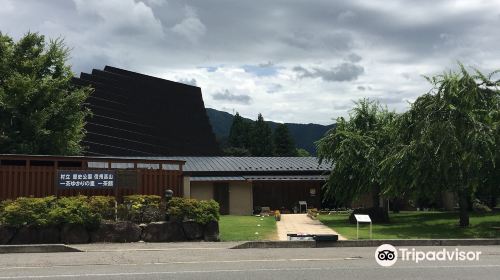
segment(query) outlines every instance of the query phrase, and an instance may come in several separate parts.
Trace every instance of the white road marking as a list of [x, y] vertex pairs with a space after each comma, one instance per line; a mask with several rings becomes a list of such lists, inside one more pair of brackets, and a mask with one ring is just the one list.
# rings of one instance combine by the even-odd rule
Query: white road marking
[[158, 262], [150, 263], [152, 262], [140, 263], [96, 263], [76, 265], [72, 264], [65, 265], [39, 266], [22, 266], [4, 267], [0, 267], [0, 270], [27, 269], [38, 269], [60, 267], [71, 267], [94, 266], [123, 266], [146, 265], [158, 265], [181, 264], [196, 264], [219, 263], [234, 263], [257, 262], [263, 262], [267, 263], [272, 262], [282, 262], [305, 261], [329, 261], [350, 260], [354, 260], [361, 259], [361, 257], [347, 257], [345, 258], [318, 258], [284, 259], [258, 259], [236, 260], [224, 260], [202, 261], [185, 261], [163, 262]]
[[[273, 268], [251, 269], [235, 269], [213, 270], [201, 270], [179, 271], [146, 272], [116, 273], [99, 273], [77, 274], [66, 274], [44, 275], [13, 276], [0, 276], [0, 279], [35, 279], [58, 278], [72, 278], [95, 277], [127, 276], [133, 276], [162, 275], [185, 274], [207, 273], [242, 272], [254, 272], [277, 271], [291, 271], [336, 270], [355, 270], [372, 269], [376, 267], [360, 267], [349, 268], [345, 267], [339, 268], [333, 268], [329, 267], [323, 268], [313, 268], [307, 267], [305, 268]], [[500, 265], [480, 265], [460, 266], [456, 265], [454, 266], [450, 265], [448, 266], [417, 266], [393, 267], [390, 269], [403, 269], [442, 268], [479, 268], [500, 267]], [[381, 267], [377, 267], [379, 269], [385, 269]]]
[[200, 247], [202, 248], [163, 248], [157, 249], [159, 248], [153, 249], [146, 249], [148, 248], [142, 249], [83, 249], [79, 248], [84, 252], [119, 252], [148, 251], [166, 251], [187, 250], [226, 250], [229, 248], [206, 248]]

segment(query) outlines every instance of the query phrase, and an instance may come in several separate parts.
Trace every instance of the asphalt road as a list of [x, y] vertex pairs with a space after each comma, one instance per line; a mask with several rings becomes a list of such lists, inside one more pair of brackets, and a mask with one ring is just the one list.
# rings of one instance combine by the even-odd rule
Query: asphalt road
[[[368, 279], [372, 280], [403, 279], [500, 279], [500, 246], [458, 247], [462, 250], [482, 251], [479, 261], [425, 261], [418, 263], [398, 260], [393, 267], [380, 267], [374, 259], [375, 248], [324, 248], [302, 249], [227, 249], [234, 244], [224, 243], [184, 243], [180, 244], [92, 245], [80, 246], [88, 252], [74, 253], [27, 254], [8, 254], [0, 255], [0, 279], [176, 279], [341, 279]], [[417, 251], [442, 250], [444, 247], [414, 247]], [[445, 247], [451, 251], [456, 247]]]

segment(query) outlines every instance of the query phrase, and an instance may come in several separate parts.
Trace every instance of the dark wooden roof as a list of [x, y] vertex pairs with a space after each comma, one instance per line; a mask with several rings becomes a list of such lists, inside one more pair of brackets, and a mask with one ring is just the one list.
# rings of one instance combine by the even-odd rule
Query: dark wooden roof
[[201, 156], [218, 155], [220, 151], [206, 113], [200, 88], [137, 73], [117, 68], [107, 66], [102, 70], [94, 69], [91, 74], [81, 73], [80, 78], [75, 78], [74, 83], [80, 85], [90, 85], [96, 90], [88, 100], [88, 105], [93, 113], [93, 117], [88, 120], [86, 125], [87, 135], [82, 143], [87, 147], [86, 154], [100, 156], [187, 156], [194, 155]]

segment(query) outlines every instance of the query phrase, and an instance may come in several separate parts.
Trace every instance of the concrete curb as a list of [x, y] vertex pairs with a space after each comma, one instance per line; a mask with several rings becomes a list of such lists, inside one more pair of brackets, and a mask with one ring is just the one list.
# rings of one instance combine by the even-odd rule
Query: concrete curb
[[383, 244], [390, 244], [394, 246], [477, 246], [500, 245], [500, 239], [383, 239], [381, 240], [354, 240], [332, 241], [251, 241], [243, 243], [231, 248], [232, 249], [268, 248], [316, 248], [339, 247], [377, 247]]
[[32, 245], [0, 245], [0, 254], [19, 253], [44, 253], [65, 252], [83, 252], [75, 248], [70, 247], [63, 244], [34, 244]]

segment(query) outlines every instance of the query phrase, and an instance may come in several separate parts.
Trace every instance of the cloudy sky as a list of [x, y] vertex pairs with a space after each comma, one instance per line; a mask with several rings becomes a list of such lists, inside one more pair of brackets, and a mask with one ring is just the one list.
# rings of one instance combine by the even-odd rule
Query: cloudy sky
[[205, 106], [233, 113], [237, 111], [244, 116], [254, 118], [260, 112], [269, 120], [289, 122], [330, 124], [336, 117], [347, 115], [353, 101], [363, 97], [377, 99], [395, 111], [402, 111], [419, 95], [428, 91], [430, 87], [421, 75], [432, 75], [454, 67], [457, 60], [485, 71], [500, 68], [500, 1], [490, 0], [453, 1], [437, 0], [403, 1], [389, 0], [379, 1], [287, 0], [277, 1], [195, 0], [189, 1], [169, 0], [0, 0], [0, 31], [17, 39], [29, 30], [39, 32], [52, 38], [63, 37], [72, 49], [71, 63], [75, 74], [110, 65], [199, 86], [202, 90]]

